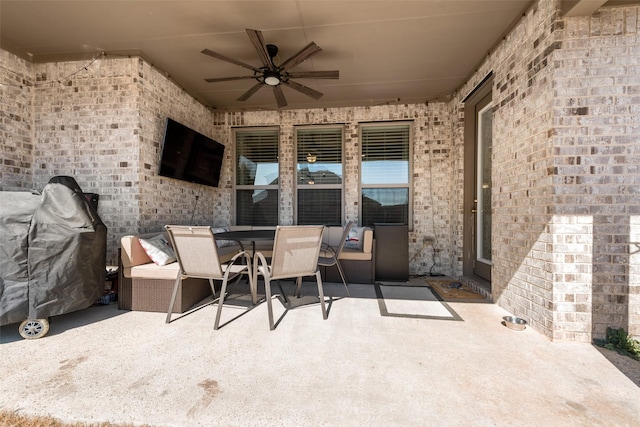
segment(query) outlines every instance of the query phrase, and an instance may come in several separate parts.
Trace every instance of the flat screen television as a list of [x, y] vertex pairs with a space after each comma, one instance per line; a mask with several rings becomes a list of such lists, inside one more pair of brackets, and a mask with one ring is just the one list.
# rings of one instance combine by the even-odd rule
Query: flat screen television
[[218, 187], [224, 155], [225, 146], [206, 136], [170, 118], [167, 118], [159, 172], [159, 175], [176, 179], [210, 186]]

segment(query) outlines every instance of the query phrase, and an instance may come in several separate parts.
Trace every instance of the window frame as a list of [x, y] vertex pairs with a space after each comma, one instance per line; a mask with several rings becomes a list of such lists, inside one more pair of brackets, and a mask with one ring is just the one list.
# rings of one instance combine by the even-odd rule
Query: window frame
[[[358, 167], [358, 181], [359, 189], [358, 210], [359, 226], [372, 226], [373, 224], [364, 224], [363, 217], [363, 190], [369, 189], [406, 188], [408, 193], [407, 218], [407, 226], [409, 231], [413, 231], [413, 214], [414, 184], [413, 179], [414, 157], [413, 143], [414, 135], [414, 121], [410, 120], [406, 121], [365, 122], [358, 123], [359, 152]], [[407, 182], [400, 184], [363, 184], [363, 161], [364, 151], [363, 129], [377, 127], [401, 127], [404, 126], [408, 127], [408, 161]]]
[[[327, 225], [342, 225], [345, 215], [345, 206], [346, 202], [345, 195], [345, 124], [337, 124], [315, 125], [302, 125], [294, 127], [294, 146], [293, 167], [294, 171], [293, 206], [294, 223], [299, 224], [298, 205], [299, 200], [298, 191], [301, 189], [319, 189], [339, 189], [341, 193], [340, 202], [340, 218], [341, 224], [324, 224]], [[308, 130], [311, 129], [339, 129], [341, 141], [340, 146], [341, 172], [341, 184], [300, 184], [298, 178], [298, 152], [299, 148], [298, 139], [298, 132], [302, 130]]]
[[[280, 164], [281, 152], [281, 134], [279, 126], [255, 126], [251, 127], [236, 127], [232, 128], [233, 147], [233, 168], [232, 172], [233, 176], [232, 195], [231, 199], [232, 205], [232, 217], [234, 225], [238, 225], [237, 204], [237, 193], [241, 190], [276, 190], [278, 200], [276, 214], [276, 225], [280, 224], [280, 215], [281, 177], [282, 165]], [[278, 184], [274, 185], [239, 185], [237, 182], [238, 178], [237, 174], [238, 164], [238, 142], [237, 137], [238, 133], [244, 132], [248, 133], [252, 131], [271, 131], [275, 133], [276, 137], [276, 142], [278, 173]]]

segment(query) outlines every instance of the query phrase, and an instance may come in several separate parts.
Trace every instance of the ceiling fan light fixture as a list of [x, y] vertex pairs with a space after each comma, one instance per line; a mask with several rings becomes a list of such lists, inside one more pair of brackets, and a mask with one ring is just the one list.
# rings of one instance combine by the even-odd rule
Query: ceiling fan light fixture
[[266, 71], [264, 74], [264, 83], [270, 86], [275, 86], [279, 85], [281, 81], [280, 78], [279, 74], [278, 74], [274, 72]]
[[276, 86], [281, 83], [277, 76], [266, 76], [264, 80], [266, 84], [272, 86]]

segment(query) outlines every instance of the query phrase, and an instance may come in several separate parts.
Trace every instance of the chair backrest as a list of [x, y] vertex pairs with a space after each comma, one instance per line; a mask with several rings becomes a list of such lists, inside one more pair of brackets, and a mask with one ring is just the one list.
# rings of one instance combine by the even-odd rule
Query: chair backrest
[[345, 226], [343, 232], [342, 237], [339, 243], [336, 247], [332, 248], [335, 250], [335, 258], [337, 259], [340, 255], [344, 246], [349, 233], [353, 225], [353, 221], [349, 221]]
[[209, 226], [191, 226], [165, 225], [167, 231], [177, 258], [182, 274], [187, 276], [209, 278], [222, 278], [223, 273], [218, 254], [216, 242], [213, 232]]
[[321, 246], [324, 226], [278, 226], [275, 233], [273, 251], [271, 263], [271, 279], [311, 276], [317, 272], [318, 258]]

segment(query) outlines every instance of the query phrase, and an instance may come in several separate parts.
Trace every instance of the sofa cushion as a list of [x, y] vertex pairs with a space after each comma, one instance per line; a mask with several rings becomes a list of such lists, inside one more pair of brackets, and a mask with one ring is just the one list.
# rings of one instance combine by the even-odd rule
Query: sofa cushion
[[170, 245], [169, 241], [162, 233], [151, 238], [139, 238], [140, 245], [141, 245], [145, 252], [154, 263], [159, 266], [163, 266], [176, 261], [176, 257], [174, 252]]
[[[179, 266], [177, 262], [175, 262], [162, 266], [157, 265], [150, 261], [149, 263], [123, 268], [123, 276], [127, 278], [136, 278], [159, 279], [175, 280], [179, 270]], [[218, 253], [220, 261], [223, 264], [229, 262], [233, 256], [237, 254], [240, 249], [240, 246], [227, 247], [219, 248]], [[240, 259], [237, 263], [242, 262]]]
[[366, 253], [360, 250], [348, 248], [343, 248], [343, 249], [339, 257], [340, 260], [353, 260], [370, 261], [372, 257], [372, 252]]
[[179, 270], [179, 266], [177, 262], [173, 262], [173, 263], [161, 266], [151, 263], [131, 267], [130, 272], [130, 277], [134, 279], [136, 278], [155, 279], [176, 280]]

